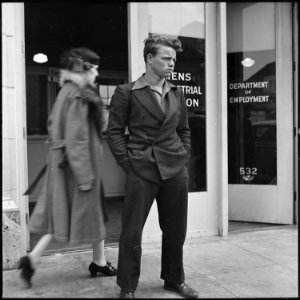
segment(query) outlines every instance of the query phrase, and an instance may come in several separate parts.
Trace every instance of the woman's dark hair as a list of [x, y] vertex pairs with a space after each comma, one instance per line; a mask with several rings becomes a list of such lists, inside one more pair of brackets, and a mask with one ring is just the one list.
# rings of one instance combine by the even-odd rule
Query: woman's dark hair
[[149, 37], [144, 40], [144, 51], [143, 55], [144, 57], [144, 61], [146, 62], [148, 54], [152, 54], [154, 57], [157, 53], [158, 49], [160, 45], [167, 46], [172, 48], [177, 52], [182, 52], [182, 46], [181, 41], [177, 39], [173, 39], [169, 37], [163, 36], [155, 35]]
[[81, 72], [89, 70], [93, 65], [99, 65], [100, 57], [93, 51], [87, 48], [83, 47], [78, 47], [80, 48], [72, 48], [65, 51], [61, 54], [60, 61], [63, 67], [66, 69], [76, 72]]

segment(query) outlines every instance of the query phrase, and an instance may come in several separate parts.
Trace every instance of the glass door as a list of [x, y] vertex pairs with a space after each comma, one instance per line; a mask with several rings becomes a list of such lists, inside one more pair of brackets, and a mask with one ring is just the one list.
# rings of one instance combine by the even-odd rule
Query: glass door
[[292, 107], [293, 103], [292, 92], [292, 52], [291, 7], [290, 3], [283, 3], [267, 2], [263, 3], [253, 2], [227, 3], [227, 51], [228, 89], [228, 171], [229, 193], [229, 220], [248, 221], [270, 223], [282, 223], [291, 224], [293, 220], [293, 120]]

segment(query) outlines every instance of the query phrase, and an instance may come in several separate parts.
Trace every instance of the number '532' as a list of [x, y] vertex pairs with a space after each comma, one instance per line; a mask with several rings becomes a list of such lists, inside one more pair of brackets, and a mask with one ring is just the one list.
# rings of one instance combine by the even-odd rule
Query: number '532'
[[254, 168], [246, 167], [240, 167], [240, 174], [243, 175], [257, 175], [257, 168], [253, 167]]

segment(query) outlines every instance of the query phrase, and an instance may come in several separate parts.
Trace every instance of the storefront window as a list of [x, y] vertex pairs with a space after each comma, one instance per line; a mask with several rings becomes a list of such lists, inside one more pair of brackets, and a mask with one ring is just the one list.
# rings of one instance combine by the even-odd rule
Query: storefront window
[[276, 68], [275, 61], [276, 57], [275, 48], [275, 12], [274, 3], [244, 2], [246, 3], [227, 3], [227, 15], [228, 25], [227, 30], [228, 98], [228, 156], [229, 184], [271, 184], [276, 185], [277, 181], [276, 146]]
[[147, 20], [146, 24], [141, 21], [147, 28], [147, 35], [157, 34], [171, 36], [179, 39], [182, 43], [183, 49], [182, 53], [177, 54], [177, 62], [173, 73], [169, 80], [174, 84], [181, 87], [185, 95], [189, 116], [189, 123], [191, 130], [191, 156], [188, 168], [189, 170], [189, 192], [206, 191], [206, 115], [205, 92], [205, 31], [204, 8], [204, 3], [143, 3], [138, 5], [139, 11], [139, 16], [142, 16], [143, 20]]

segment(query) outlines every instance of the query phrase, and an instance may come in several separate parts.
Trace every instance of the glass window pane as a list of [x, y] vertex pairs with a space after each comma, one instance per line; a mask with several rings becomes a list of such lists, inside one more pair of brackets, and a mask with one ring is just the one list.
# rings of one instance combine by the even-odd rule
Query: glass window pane
[[46, 121], [48, 116], [47, 105], [47, 75], [42, 75], [37, 73], [35, 74], [27, 74], [26, 78], [27, 90], [26, 88], [27, 114], [27, 135], [47, 135], [47, 123]]
[[[204, 3], [195, 3], [191, 2], [169, 3], [142, 3], [138, 5], [139, 24], [141, 27], [146, 26], [147, 30], [141, 30], [149, 35], [156, 34], [171, 36], [182, 41], [183, 52], [177, 54], [177, 60], [173, 74], [169, 79], [174, 84], [181, 87], [185, 95], [189, 114], [189, 123], [191, 130], [191, 156], [188, 168], [189, 170], [189, 192], [206, 191], [206, 115], [205, 92], [205, 31], [204, 8]], [[147, 36], [138, 36], [141, 41]]]
[[229, 184], [277, 184], [276, 147], [276, 68], [275, 61], [276, 57], [275, 46], [275, 8], [274, 3], [243, 2], [245, 3], [227, 3], [227, 17], [228, 23], [227, 32], [228, 96], [228, 122]]

